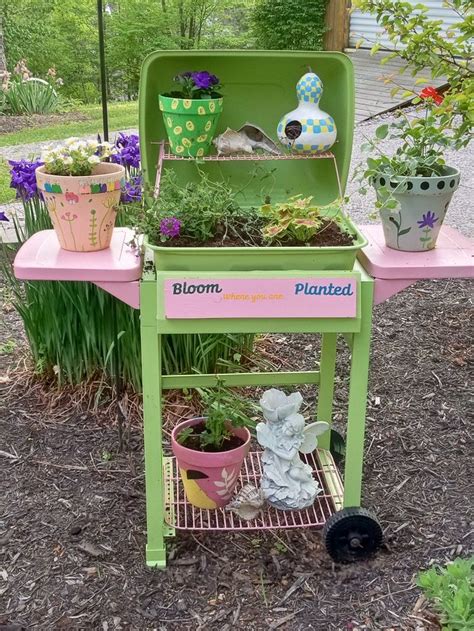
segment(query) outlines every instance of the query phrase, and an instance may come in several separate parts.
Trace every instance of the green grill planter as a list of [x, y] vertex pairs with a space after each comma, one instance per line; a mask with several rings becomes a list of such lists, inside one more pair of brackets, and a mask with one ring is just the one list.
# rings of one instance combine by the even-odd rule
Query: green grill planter
[[368, 243], [366, 239], [350, 219], [344, 217], [344, 224], [355, 237], [355, 242], [350, 246], [324, 247], [313, 247], [309, 246], [295, 247], [167, 247], [146, 244], [154, 253], [155, 266], [161, 271], [254, 271], [305, 270], [320, 271], [325, 270], [352, 271], [358, 251]]
[[447, 166], [445, 175], [432, 177], [412, 177], [402, 178], [383, 175], [374, 178], [373, 185], [380, 200], [380, 189], [388, 187], [394, 189], [393, 196], [399, 203], [399, 208], [393, 211], [382, 208], [380, 212], [386, 245], [393, 249], [404, 251], [425, 251], [435, 248], [438, 235], [453, 195], [459, 186], [460, 176], [459, 170]]
[[159, 107], [163, 114], [163, 119], [169, 142], [171, 152], [176, 155], [186, 157], [200, 157], [208, 155], [216, 129], [219, 117], [223, 108], [223, 98], [203, 99], [184, 99], [159, 95]]

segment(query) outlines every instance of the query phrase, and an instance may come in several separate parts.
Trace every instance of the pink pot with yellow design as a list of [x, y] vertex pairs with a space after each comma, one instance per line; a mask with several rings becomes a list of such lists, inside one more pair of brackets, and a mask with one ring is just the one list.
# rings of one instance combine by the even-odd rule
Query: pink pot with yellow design
[[178, 464], [187, 499], [191, 504], [199, 508], [210, 509], [222, 508], [229, 503], [233, 495], [243, 462], [249, 451], [251, 436], [247, 428], [230, 428], [231, 432], [242, 440], [243, 444], [227, 451], [217, 452], [201, 452], [182, 445], [176, 440], [180, 433], [188, 427], [202, 423], [204, 418], [195, 418], [180, 423], [172, 430], [171, 441], [172, 449]]
[[116, 218], [117, 209], [120, 199], [121, 189], [125, 182], [125, 169], [121, 164], [101, 163], [95, 167], [92, 176], [60, 176], [45, 173], [43, 165], [36, 170], [37, 184], [43, 195], [52, 223], [62, 249], [78, 252], [88, 252], [102, 250], [109, 247]]

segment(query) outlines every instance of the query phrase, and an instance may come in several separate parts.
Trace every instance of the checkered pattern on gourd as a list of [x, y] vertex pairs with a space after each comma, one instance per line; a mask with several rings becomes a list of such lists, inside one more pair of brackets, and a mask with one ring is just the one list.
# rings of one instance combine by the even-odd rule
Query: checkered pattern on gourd
[[[302, 126], [302, 133], [318, 133], [331, 132], [335, 131], [335, 126], [334, 119], [329, 115], [327, 119], [303, 119], [299, 121]], [[280, 135], [284, 135], [284, 125], [287, 124], [288, 120], [286, 120], [279, 123], [277, 131]]]
[[307, 152], [311, 153], [315, 151], [326, 151], [331, 148], [332, 144], [317, 144], [319, 145], [313, 144], [304, 144], [300, 143], [290, 144], [289, 142], [289, 146], [298, 151], [303, 152]]
[[335, 128], [333, 117], [329, 117], [325, 119], [311, 119], [301, 120], [302, 128], [302, 133], [308, 132], [311, 133], [316, 133], [333, 132]]
[[300, 101], [313, 102], [318, 102], [322, 94], [322, 83], [318, 76], [313, 74], [306, 75], [301, 78], [297, 85], [297, 96]]

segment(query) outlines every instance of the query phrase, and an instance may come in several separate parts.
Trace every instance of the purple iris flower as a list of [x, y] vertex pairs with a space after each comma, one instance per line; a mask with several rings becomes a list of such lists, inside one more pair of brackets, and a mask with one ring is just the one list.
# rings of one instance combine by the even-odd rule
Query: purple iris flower
[[130, 180], [126, 182], [122, 190], [121, 197], [121, 202], [125, 204], [130, 203], [137, 202], [141, 201], [142, 197], [142, 180], [141, 176], [135, 176], [130, 178]]
[[5, 213], [6, 212], [0, 211], [0, 222], [8, 222], [9, 220]]
[[422, 220], [418, 220], [417, 222], [419, 226], [420, 229], [426, 227], [432, 228], [433, 230], [435, 222], [439, 219], [435, 216], [434, 212], [428, 211], [427, 213], [422, 215]]
[[174, 217], [169, 217], [161, 220], [160, 225], [160, 231], [163, 236], [171, 238], [174, 238], [179, 236], [181, 228], [181, 221]]
[[140, 166], [140, 156], [139, 137], [135, 134], [130, 134], [128, 135], [120, 132], [115, 142], [115, 146], [117, 150], [117, 153], [111, 156], [111, 161], [115, 163], [120, 164], [126, 167], [139, 168]]
[[201, 71], [197, 72], [193, 72], [191, 76], [197, 88], [202, 89], [209, 89], [213, 86], [218, 84], [219, 80], [216, 76], [212, 74], [207, 71]]
[[44, 164], [40, 161], [30, 161], [22, 159], [18, 161], [11, 160], [9, 161], [11, 178], [10, 187], [16, 189], [16, 196], [24, 201], [28, 201], [39, 195], [40, 197], [40, 192], [38, 191], [35, 172], [36, 168]]

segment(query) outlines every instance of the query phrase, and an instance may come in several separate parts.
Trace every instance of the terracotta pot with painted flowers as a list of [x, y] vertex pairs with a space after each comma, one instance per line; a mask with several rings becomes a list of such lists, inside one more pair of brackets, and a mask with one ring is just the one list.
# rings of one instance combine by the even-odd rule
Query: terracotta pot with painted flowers
[[40, 189], [61, 247], [66, 250], [78, 252], [88, 252], [102, 250], [110, 246], [118, 205], [120, 200], [121, 188], [124, 184], [125, 170], [122, 165], [104, 162], [114, 151], [113, 145], [105, 142], [85, 141], [70, 137], [63, 145], [46, 150], [40, 158], [44, 164], [36, 169], [37, 184]]
[[163, 114], [164, 126], [167, 134], [171, 152], [175, 155], [197, 157], [202, 157], [209, 153], [219, 118], [223, 108], [223, 98], [219, 91], [221, 87], [219, 78], [207, 71], [199, 71], [195, 72], [187, 71], [174, 77], [174, 81], [179, 84], [180, 90], [170, 92], [159, 95], [159, 107]]
[[238, 482], [241, 468], [250, 446], [250, 433], [245, 424], [248, 420], [238, 409], [238, 398], [232, 398], [219, 380], [216, 390], [211, 392], [201, 392], [207, 408], [207, 416], [186, 420], [176, 425], [171, 434], [171, 444], [177, 463], [187, 500], [195, 507], [207, 509], [221, 508], [227, 505], [231, 500]]
[[[417, 107], [407, 113], [400, 111], [394, 122], [380, 125], [376, 130], [376, 138], [362, 147], [370, 152], [365, 165], [359, 165], [355, 176], [361, 181], [369, 181], [376, 193], [376, 206], [380, 214], [386, 245], [391, 248], [404, 251], [426, 251], [434, 248], [451, 200], [460, 183], [460, 170], [445, 164], [444, 151], [447, 147], [456, 148], [460, 140], [452, 126], [453, 121], [446, 117], [442, 108], [443, 96], [432, 87], [423, 89], [415, 100]], [[397, 140], [401, 143], [393, 155], [384, 154], [383, 144], [384, 139]], [[363, 185], [360, 190], [364, 194], [366, 190]]]

